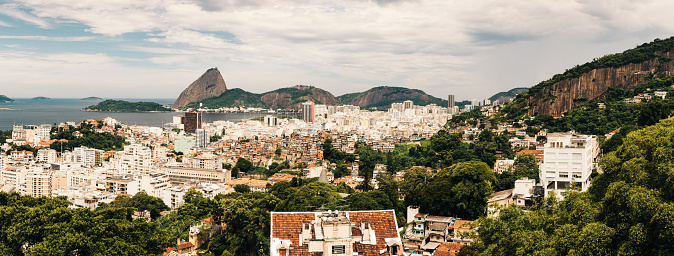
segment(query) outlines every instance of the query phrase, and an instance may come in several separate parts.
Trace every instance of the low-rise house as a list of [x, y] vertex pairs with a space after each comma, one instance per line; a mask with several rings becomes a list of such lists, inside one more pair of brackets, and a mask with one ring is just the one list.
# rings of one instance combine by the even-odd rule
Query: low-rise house
[[314, 212], [271, 212], [271, 231], [270, 256], [288, 256], [297, 255], [318, 256], [347, 255], [351, 256], [361, 255], [365, 256], [374, 255], [403, 255], [402, 241], [397, 231], [395, 212], [391, 210], [378, 210], [380, 211]]

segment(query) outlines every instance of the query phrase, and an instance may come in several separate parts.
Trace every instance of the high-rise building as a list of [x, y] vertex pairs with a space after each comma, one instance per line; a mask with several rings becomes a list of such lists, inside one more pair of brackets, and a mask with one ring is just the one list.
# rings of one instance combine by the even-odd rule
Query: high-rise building
[[314, 102], [308, 101], [309, 102], [302, 103], [303, 117], [303, 119], [305, 122], [312, 123], [314, 122]]
[[198, 112], [193, 112], [189, 111], [191, 112], [185, 112], [185, 114], [183, 118], [182, 119], [182, 123], [186, 132], [191, 132], [191, 133], [195, 132], [196, 129], [201, 129], [202, 119], [202, 113]]
[[448, 108], [452, 109], [455, 105], [455, 95], [450, 94], [449, 96], [448, 94]]
[[198, 147], [206, 147], [210, 142], [209, 132], [207, 130], [203, 129], [199, 129], [195, 130], [196, 139], [195, 146]]
[[268, 126], [276, 126], [278, 124], [278, 120], [277, 117], [270, 115], [268, 115], [264, 117], [264, 123]]
[[152, 152], [150, 148], [139, 144], [132, 144], [124, 147], [124, 151], [120, 155], [121, 159], [119, 159], [120, 169], [123, 173], [142, 174], [146, 174], [151, 172], [153, 168], [152, 156]]
[[475, 107], [480, 106], [480, 101], [476, 99], [472, 99], [474, 100], [471, 100], [471, 106]]
[[404, 107], [405, 111], [407, 109], [412, 109], [414, 105], [413, 106], [413, 101], [409, 100], [403, 102]]
[[104, 152], [101, 150], [85, 147], [77, 147], [72, 150], [75, 154], [76, 162], [80, 163], [84, 166], [97, 166], [102, 164]]

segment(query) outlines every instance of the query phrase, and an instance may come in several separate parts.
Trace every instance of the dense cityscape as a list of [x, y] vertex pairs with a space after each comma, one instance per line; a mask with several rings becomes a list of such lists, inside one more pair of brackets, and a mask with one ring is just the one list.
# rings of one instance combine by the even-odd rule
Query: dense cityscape
[[457, 1], [429, 0], [305, 1], [250, 0], [70, 1], [5, 0], [0, 7], [0, 256], [126, 256], [149, 255], [186, 256], [483, 256], [540, 255], [551, 256], [674, 255], [674, 38], [673, 2], [665, 0], [635, 1]]

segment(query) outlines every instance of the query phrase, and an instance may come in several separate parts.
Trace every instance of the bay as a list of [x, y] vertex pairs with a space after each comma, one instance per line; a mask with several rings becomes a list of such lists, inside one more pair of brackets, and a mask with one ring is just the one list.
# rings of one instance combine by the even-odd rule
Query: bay
[[[9, 108], [9, 110], [0, 110], [0, 130], [11, 130], [15, 124], [30, 125], [51, 124], [65, 122], [80, 122], [87, 119], [91, 119], [100, 120], [107, 117], [111, 117], [120, 122], [130, 125], [137, 125], [161, 127], [164, 123], [168, 123], [172, 122], [172, 117], [176, 115], [183, 114], [185, 112], [160, 112], [156, 113], [138, 112], [102, 112], [80, 111], [85, 107], [97, 104], [99, 101], [89, 101], [85, 100], [68, 98], [56, 98], [45, 100], [23, 99], [14, 99], [19, 102], [5, 103], [0, 103], [0, 108]], [[242, 120], [269, 115], [269, 113], [202, 113], [202, 121], [207, 122], [211, 122], [221, 120], [237, 122]], [[158, 103], [167, 106], [171, 105], [176, 99], [139, 99], [119, 98], [115, 100], [124, 100], [132, 102], [145, 101]]]

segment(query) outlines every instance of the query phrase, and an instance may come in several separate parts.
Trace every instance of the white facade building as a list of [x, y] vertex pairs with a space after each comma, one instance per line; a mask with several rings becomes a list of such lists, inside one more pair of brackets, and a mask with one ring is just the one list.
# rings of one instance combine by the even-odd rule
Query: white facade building
[[148, 147], [137, 144], [133, 144], [124, 147], [124, 151], [118, 154], [116, 157], [120, 157], [119, 162], [119, 169], [124, 173], [146, 174], [150, 173], [153, 169], [152, 158], [152, 150]]
[[56, 150], [52, 149], [39, 149], [37, 153], [37, 160], [38, 162], [51, 163], [55, 163], [57, 159], [57, 154]]
[[195, 132], [196, 139], [195, 146], [198, 147], [205, 147], [210, 143], [210, 139], [208, 130], [202, 129], [196, 129]]
[[546, 197], [552, 192], [557, 193], [558, 197], [563, 198], [567, 191], [571, 186], [575, 186], [582, 191], [586, 191], [590, 185], [590, 176], [592, 172], [593, 162], [598, 154], [598, 148], [597, 137], [593, 135], [581, 135], [570, 133], [549, 133], [547, 137], [547, 142], [544, 149], [544, 162], [541, 166], [539, 175]]

